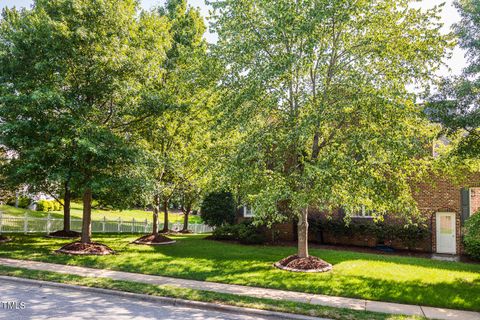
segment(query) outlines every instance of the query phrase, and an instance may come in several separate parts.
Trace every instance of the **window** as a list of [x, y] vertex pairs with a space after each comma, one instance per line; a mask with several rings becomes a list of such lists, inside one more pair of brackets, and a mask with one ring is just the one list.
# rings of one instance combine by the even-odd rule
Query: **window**
[[352, 216], [354, 218], [373, 218], [373, 217], [370, 210], [366, 210], [365, 206], [362, 205], [361, 211], [357, 212], [354, 212]]
[[254, 215], [253, 209], [250, 207], [246, 205], [244, 205], [243, 208], [243, 216], [247, 218], [253, 217]]

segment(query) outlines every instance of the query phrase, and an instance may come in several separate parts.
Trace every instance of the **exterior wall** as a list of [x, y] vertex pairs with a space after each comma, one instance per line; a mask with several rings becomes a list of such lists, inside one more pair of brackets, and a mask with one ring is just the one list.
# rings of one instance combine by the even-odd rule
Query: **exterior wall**
[[295, 241], [297, 236], [296, 229], [296, 227], [294, 223], [281, 223], [283, 224], [278, 224], [273, 227], [272, 230], [268, 230], [266, 233], [268, 241]]
[[[471, 188], [470, 197], [470, 205], [473, 213], [480, 209], [480, 174], [475, 174], [460, 185], [441, 177], [432, 177], [430, 181], [416, 185], [414, 189], [414, 197], [429, 229], [432, 233], [425, 240], [417, 243], [413, 250], [425, 252], [436, 252], [436, 212], [451, 212], [456, 214], [456, 248], [457, 254], [463, 253], [462, 236], [462, 228], [461, 213], [462, 209], [461, 196], [461, 186]], [[319, 235], [310, 230], [310, 240], [315, 241], [321, 241], [325, 243], [373, 247], [378, 244], [378, 240], [373, 236], [354, 236], [352, 237], [340, 236], [332, 232], [323, 232], [323, 239], [319, 239]], [[291, 222], [290, 227], [286, 226], [282, 226], [281, 231], [283, 240], [296, 240], [295, 227]], [[397, 240], [386, 240], [385, 244], [397, 249], [407, 249], [406, 245]], [[314, 217], [324, 216], [324, 214], [313, 211], [310, 217]], [[399, 223], [393, 218], [385, 218], [386, 223]], [[353, 219], [352, 223], [364, 222], [365, 218]], [[333, 213], [334, 218], [341, 219], [341, 213], [337, 212]]]
[[[418, 203], [418, 207], [424, 216], [431, 221], [430, 225], [432, 233], [431, 251], [435, 253], [437, 248], [436, 233], [436, 212], [451, 212], [456, 214], [456, 251], [458, 255], [464, 253], [462, 241], [462, 230], [461, 213], [462, 209], [461, 196], [461, 186], [445, 178], [439, 177], [432, 177], [432, 183], [422, 183], [417, 186], [414, 195], [415, 199]], [[480, 186], [480, 174], [474, 174], [467, 179], [462, 185], [467, 188], [473, 188], [477, 191]], [[470, 197], [470, 205], [476, 205], [477, 199], [476, 192], [474, 198]]]
[[479, 187], [471, 188], [470, 191], [470, 205], [471, 215], [480, 211], [480, 185], [479, 183]]

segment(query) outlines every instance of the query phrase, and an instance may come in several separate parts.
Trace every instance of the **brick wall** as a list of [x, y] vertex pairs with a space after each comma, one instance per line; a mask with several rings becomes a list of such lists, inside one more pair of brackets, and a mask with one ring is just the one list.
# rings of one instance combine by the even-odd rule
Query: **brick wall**
[[[480, 174], [474, 174], [460, 184], [453, 182], [446, 178], [440, 177], [432, 177], [429, 182], [418, 184], [415, 188], [414, 196], [417, 202], [419, 210], [432, 222], [430, 223], [432, 234], [432, 252], [436, 252], [436, 212], [451, 212], [456, 214], [456, 249], [457, 253], [463, 253], [461, 215], [461, 190], [462, 186], [468, 188], [474, 188], [474, 190], [479, 190], [480, 184]], [[477, 201], [477, 198], [469, 200], [471, 205], [479, 205], [476, 203], [472, 203], [472, 200]]]
[[[462, 239], [461, 210], [461, 186], [469, 188], [472, 188], [470, 204], [474, 212], [480, 209], [480, 174], [475, 174], [470, 177], [460, 184], [456, 184], [446, 178], [440, 177], [431, 177], [428, 182], [418, 184], [414, 188], [414, 197], [429, 229], [431, 230], [431, 236], [417, 245], [415, 249], [419, 251], [432, 252], [436, 252], [436, 212], [451, 212], [456, 214], [456, 241], [457, 253], [463, 253]], [[344, 237], [336, 235], [333, 233], [324, 232], [323, 237], [324, 243], [365, 246], [375, 246], [378, 240], [373, 237]], [[290, 224], [290, 226], [284, 225], [282, 228], [282, 239], [294, 239], [296, 238], [294, 225]], [[398, 249], [406, 249], [405, 245], [397, 241], [393, 241], [386, 244]], [[310, 239], [313, 241], [320, 241], [317, 234], [310, 232]], [[312, 209], [311, 217], [325, 215]], [[335, 212], [333, 217], [342, 218], [340, 212]], [[392, 219], [390, 223], [397, 223]]]
[[480, 187], [475, 187], [477, 188], [471, 188], [470, 191], [470, 206], [471, 214], [478, 213], [476, 212], [480, 211]]

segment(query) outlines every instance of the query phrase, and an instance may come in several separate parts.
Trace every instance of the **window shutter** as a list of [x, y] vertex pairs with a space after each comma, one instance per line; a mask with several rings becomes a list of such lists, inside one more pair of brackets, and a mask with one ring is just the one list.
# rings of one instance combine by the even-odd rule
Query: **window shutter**
[[465, 188], [462, 188], [461, 191], [461, 217], [462, 225], [463, 225], [470, 215], [470, 194], [469, 189]]

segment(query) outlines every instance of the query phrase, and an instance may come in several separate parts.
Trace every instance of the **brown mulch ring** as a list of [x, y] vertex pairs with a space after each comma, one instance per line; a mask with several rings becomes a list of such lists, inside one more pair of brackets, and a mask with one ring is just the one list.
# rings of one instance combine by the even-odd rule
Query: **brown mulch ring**
[[83, 243], [78, 241], [71, 243], [65, 245], [56, 251], [58, 253], [62, 253], [76, 255], [105, 255], [114, 254], [115, 252], [114, 250], [103, 244], [99, 243], [92, 242], [88, 243]]
[[47, 237], [51, 238], [55, 238], [68, 239], [80, 237], [81, 234], [79, 232], [75, 231], [70, 231], [58, 230], [47, 235]]
[[0, 243], [3, 243], [11, 241], [11, 239], [5, 236], [0, 235]]
[[174, 244], [176, 241], [169, 238], [161, 234], [148, 234], [150, 235], [143, 236], [132, 242], [132, 244], [153, 245], [163, 245]]
[[289, 271], [298, 272], [306, 272], [310, 273], [317, 272], [326, 272], [332, 270], [332, 265], [319, 258], [312, 256], [305, 258], [300, 258], [296, 255], [292, 255], [285, 258], [274, 264], [274, 266], [280, 269]]

